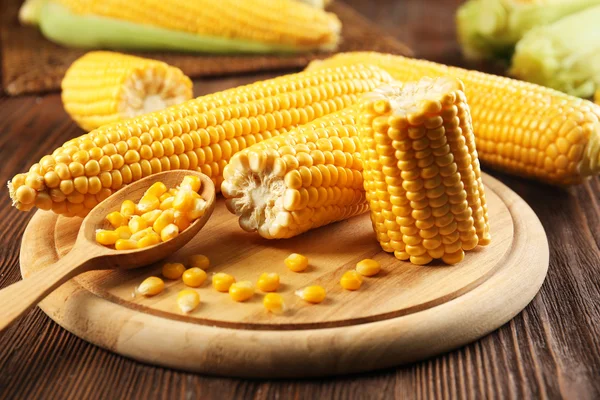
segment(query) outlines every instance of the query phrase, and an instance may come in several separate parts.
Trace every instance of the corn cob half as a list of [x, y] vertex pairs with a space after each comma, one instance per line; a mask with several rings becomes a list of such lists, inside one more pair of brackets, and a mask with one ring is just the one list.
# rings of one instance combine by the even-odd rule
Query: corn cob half
[[359, 64], [376, 65], [387, 71], [396, 79], [403, 82], [415, 81], [425, 77], [453, 77], [461, 79], [465, 85], [465, 93], [469, 101], [479, 157], [483, 163], [500, 170], [553, 184], [565, 185], [578, 183], [600, 172], [600, 108], [591, 102], [534, 84], [430, 62], [385, 54], [368, 52], [340, 53], [326, 60], [312, 63], [307, 70]]
[[220, 187], [224, 168], [235, 153], [256, 143], [328, 114], [338, 111], [357, 102], [360, 95], [392, 80], [387, 73], [375, 67], [364, 66], [299, 73], [252, 84], [202, 97], [159, 111], [103, 126], [89, 133], [67, 142], [32, 166], [27, 173], [17, 175], [8, 183], [14, 207], [26, 211], [34, 207], [70, 216], [84, 216], [99, 202], [124, 185], [154, 173], [175, 169], [197, 169], [212, 178], [216, 187]]
[[65, 109], [77, 124], [85, 130], [90, 131], [108, 123], [160, 110], [181, 103], [192, 98], [192, 82], [180, 69], [170, 66], [163, 62], [111, 52], [99, 51], [88, 53], [75, 61], [67, 71], [62, 83], [62, 99]]
[[339, 19], [333, 14], [294, 0], [224, 0], [216, 2], [212, 0], [171, 0], [167, 1], [153, 0], [126, 1], [122, 0], [45, 0], [43, 5], [36, 5], [38, 12], [23, 12], [26, 21], [33, 24], [38, 23], [42, 32], [48, 39], [70, 47], [151, 50], [170, 50], [219, 53], [244, 52], [253, 53], [292, 52], [335, 49], [339, 40], [341, 25]]
[[239, 217], [240, 226], [248, 232], [256, 231], [263, 237], [270, 239], [291, 237], [317, 227], [348, 218], [366, 211], [367, 205], [363, 188], [359, 138], [355, 124], [356, 108], [351, 107], [340, 112], [331, 114], [295, 129], [285, 134], [256, 144], [236, 154], [225, 168], [222, 189], [228, 209]]
[[359, 125], [364, 168], [364, 184], [371, 211], [371, 218], [378, 240], [385, 251], [393, 252], [398, 259], [409, 260], [415, 264], [426, 264], [438, 258], [451, 265], [464, 259], [464, 251], [474, 249], [478, 244], [487, 245], [490, 240], [487, 207], [469, 111], [461, 81], [452, 78], [424, 79], [416, 83], [398, 84], [384, 86], [365, 96], [361, 106]]

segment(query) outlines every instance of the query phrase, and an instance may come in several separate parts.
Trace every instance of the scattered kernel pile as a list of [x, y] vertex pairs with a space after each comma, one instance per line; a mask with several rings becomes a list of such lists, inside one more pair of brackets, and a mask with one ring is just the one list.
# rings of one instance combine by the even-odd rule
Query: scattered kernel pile
[[[120, 210], [109, 213], [106, 217], [107, 221], [116, 229], [112, 230], [101, 229], [96, 232], [96, 242], [106, 246], [113, 246], [118, 250], [127, 250], [147, 247], [175, 238], [193, 222], [204, 214], [207, 203], [198, 192], [201, 186], [201, 180], [197, 176], [187, 175], [177, 189], [169, 189], [161, 182], [154, 183], [144, 194], [137, 204], [130, 200], [125, 200], [122, 204]], [[198, 259], [196, 263], [208, 266], [208, 260]]]

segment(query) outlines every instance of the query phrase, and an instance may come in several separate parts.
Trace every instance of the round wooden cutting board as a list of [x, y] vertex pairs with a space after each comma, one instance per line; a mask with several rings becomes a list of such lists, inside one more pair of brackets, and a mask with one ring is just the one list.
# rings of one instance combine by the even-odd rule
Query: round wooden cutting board
[[[426, 358], [468, 343], [483, 336], [507, 322], [525, 307], [537, 293], [546, 275], [549, 255], [546, 236], [538, 218], [522, 199], [494, 178], [484, 175], [493, 239], [489, 246], [471, 251], [460, 265], [448, 266], [441, 263], [419, 266], [397, 260], [381, 250], [374, 238], [368, 214], [321, 228], [292, 239], [271, 241], [243, 232], [220, 198], [209, 222], [194, 240], [167, 260], [184, 262], [189, 254], [206, 254], [211, 260], [210, 272], [226, 271], [240, 280], [256, 281], [261, 272], [278, 272], [282, 282], [280, 290], [289, 309], [283, 316], [266, 313], [262, 306], [263, 293], [257, 292], [249, 302], [235, 303], [227, 295], [213, 290], [208, 279], [198, 291], [202, 300], [200, 307], [187, 316], [178, 311], [175, 299], [178, 292], [185, 287], [181, 281], [166, 281], [166, 291], [152, 298], [136, 295], [134, 289], [146, 276], [159, 275], [162, 263], [135, 270], [88, 272], [64, 284], [39, 305], [54, 321], [81, 338], [117, 353], [148, 363], [211, 374], [251, 377], [299, 377], [341, 374], [386, 367]], [[69, 251], [75, 239], [81, 220], [59, 217], [49, 212], [37, 211], [26, 229], [21, 246], [21, 269], [24, 277], [54, 262]], [[374, 258], [382, 263], [382, 273], [365, 280], [359, 292], [344, 291], [339, 284], [340, 276], [364, 258]], [[294, 295], [295, 290], [311, 284], [323, 285], [327, 291], [327, 299], [319, 305], [309, 305]], [[302, 253], [310, 259], [309, 269], [302, 273], [291, 272], [283, 265], [283, 259], [292, 252]]]

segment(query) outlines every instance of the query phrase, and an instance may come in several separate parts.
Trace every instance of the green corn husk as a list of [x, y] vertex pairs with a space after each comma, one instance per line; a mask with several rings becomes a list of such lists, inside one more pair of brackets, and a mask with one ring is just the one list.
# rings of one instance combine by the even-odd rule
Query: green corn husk
[[495, 58], [509, 59], [517, 42], [532, 28], [552, 23], [566, 16], [596, 5], [600, 5], [600, 0], [469, 0], [459, 8], [456, 18], [458, 38], [465, 56], [470, 59], [477, 60]]
[[534, 29], [528, 33], [524, 37], [517, 45], [513, 59], [510, 74], [521, 79], [553, 88], [579, 97], [590, 98], [594, 95], [595, 90], [600, 87], [600, 5], [566, 17], [552, 24]]

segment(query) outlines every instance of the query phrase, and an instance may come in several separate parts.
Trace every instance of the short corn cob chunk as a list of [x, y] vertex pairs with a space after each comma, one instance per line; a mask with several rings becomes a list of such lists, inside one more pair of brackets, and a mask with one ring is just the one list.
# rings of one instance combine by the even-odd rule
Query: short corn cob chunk
[[406, 82], [418, 80], [424, 77], [440, 77], [447, 76], [461, 79], [465, 85], [465, 93], [469, 101], [480, 160], [485, 164], [503, 171], [553, 184], [565, 185], [579, 183], [589, 177], [600, 173], [600, 107], [589, 101], [570, 96], [554, 90], [529, 83], [430, 62], [385, 54], [367, 52], [340, 53], [329, 59], [311, 64], [309, 70], [361, 64], [380, 66], [399, 81]]
[[355, 125], [355, 107], [351, 107], [338, 113], [332, 114], [302, 126], [286, 134], [254, 145], [236, 154], [225, 169], [222, 190], [229, 210], [239, 216], [240, 226], [247, 231], [257, 231], [262, 236], [269, 239], [292, 237], [311, 229], [360, 214], [368, 210], [362, 183], [362, 167], [358, 135]]
[[69, 216], [85, 216], [94, 206], [124, 185], [154, 173], [176, 169], [198, 170], [211, 178], [218, 189], [221, 185], [223, 169], [235, 153], [263, 140], [275, 136], [327, 114], [333, 113], [357, 102], [360, 95], [392, 80], [387, 73], [375, 67], [358, 66], [339, 69], [300, 73], [277, 78], [198, 98], [164, 110], [107, 125], [67, 142], [32, 166], [28, 172], [16, 175], [8, 184], [14, 207], [26, 211], [34, 207]]
[[463, 83], [453, 78], [424, 79], [416, 83], [399, 84], [384, 86], [367, 95], [361, 105], [359, 127], [364, 166], [364, 184], [371, 211], [371, 219], [378, 239], [384, 251], [393, 252], [397, 258], [421, 265], [440, 259], [449, 264], [454, 264], [464, 259], [464, 251], [489, 243], [490, 237], [487, 209], [469, 110], [463, 90]]
[[67, 71], [62, 83], [62, 100], [66, 110], [74, 121], [87, 132], [109, 123], [164, 109], [191, 99], [193, 95], [191, 81], [180, 69], [170, 66], [163, 62], [111, 52], [99, 51], [88, 53], [75, 61]]

